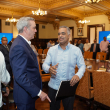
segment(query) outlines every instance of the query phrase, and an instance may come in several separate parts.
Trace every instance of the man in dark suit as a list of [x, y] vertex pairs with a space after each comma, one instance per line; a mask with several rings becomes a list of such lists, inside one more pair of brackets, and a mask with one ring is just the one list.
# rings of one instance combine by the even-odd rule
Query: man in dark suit
[[76, 39], [74, 39], [74, 41], [73, 45], [78, 46], [78, 40]]
[[17, 106], [17, 110], [35, 110], [35, 102], [38, 97], [40, 97], [43, 102], [46, 99], [50, 100], [47, 94], [42, 91], [42, 84], [41, 77], [39, 72], [39, 68], [36, 55], [35, 54], [33, 50], [31, 49], [30, 44], [31, 44], [30, 40], [33, 39], [34, 39], [35, 32], [37, 32], [36, 27], [35, 21], [33, 18], [29, 17], [21, 17], [17, 23], [17, 27], [19, 34], [15, 40], [14, 41], [11, 47], [9, 55], [11, 67], [12, 67], [14, 78], [14, 100]]
[[6, 43], [8, 43], [8, 41], [6, 37], [2, 37], [1, 40], [2, 44], [0, 46], [0, 50], [3, 54], [5, 58], [6, 68], [10, 74], [10, 75], [12, 79], [12, 70], [10, 65], [9, 56], [9, 52], [10, 46]]
[[94, 43], [92, 44], [91, 45], [90, 51], [93, 52], [93, 59], [96, 59], [96, 56], [97, 52], [100, 52], [99, 44], [97, 43], [96, 39], [94, 39]]

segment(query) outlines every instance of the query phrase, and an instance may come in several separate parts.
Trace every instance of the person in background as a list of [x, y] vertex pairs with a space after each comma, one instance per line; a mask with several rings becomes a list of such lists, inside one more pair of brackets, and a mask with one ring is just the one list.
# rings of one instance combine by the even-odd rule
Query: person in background
[[100, 51], [103, 52], [107, 53], [106, 59], [108, 60], [109, 58], [109, 54], [108, 50], [109, 44], [109, 40], [108, 42], [106, 37], [103, 37], [103, 41], [101, 41], [100, 46]]
[[79, 40], [75, 39], [73, 45], [78, 46], [78, 41]]
[[38, 49], [42, 49], [42, 47], [40, 43], [37, 48]]
[[[0, 46], [0, 51], [1, 51], [5, 58], [6, 68], [10, 74], [11, 78], [11, 82], [10, 83], [14, 80], [12, 80], [13, 78], [12, 70], [9, 59], [9, 54], [10, 46], [6, 43], [8, 43], [8, 41], [6, 37], [2, 37], [1, 40], [2, 44]], [[12, 89], [11, 86], [10, 88]], [[10, 84], [9, 83], [9, 85], [10, 85]]]
[[78, 41], [78, 46], [82, 52], [83, 53], [84, 52], [83, 47], [84, 46], [82, 42], [81, 44], [81, 40]]
[[92, 44], [91, 45], [90, 52], [93, 52], [93, 59], [96, 59], [97, 52], [100, 52], [99, 44], [98, 44], [96, 39], [94, 39], [94, 43]]
[[[58, 100], [55, 100], [55, 96], [59, 87], [61, 81], [68, 80], [70, 80], [70, 86], [74, 86], [82, 77], [85, 71], [85, 63], [82, 54], [81, 50], [77, 47], [69, 43], [70, 33], [70, 29], [66, 26], [61, 26], [60, 28], [59, 26], [58, 36], [59, 44], [49, 48], [46, 59], [45, 60], [42, 67], [45, 72], [51, 74], [51, 76], [50, 80], [48, 84], [49, 88], [49, 92], [48, 93], [49, 97], [51, 100], [50, 106], [50, 110], [59, 110], [60, 108], [60, 103], [62, 99], [64, 110], [73, 110], [73, 105], [75, 97], [75, 96], [70, 97], [62, 98]], [[76, 63], [79, 69], [77, 73], [75, 75], [75, 69]]]
[[91, 45], [92, 44], [90, 44], [88, 39], [86, 39], [86, 43], [85, 43], [83, 48], [84, 52], [86, 51], [90, 51]]
[[15, 38], [11, 38], [13, 39], [7, 44], [10, 45], [10, 48]]
[[55, 41], [52, 41], [51, 45], [54, 46], [55, 45]]
[[19, 34], [15, 40], [14, 41], [11, 47], [9, 55], [10, 61], [11, 66], [13, 71], [14, 77], [14, 90], [13, 95], [14, 93], [14, 99], [15, 103], [17, 106], [17, 110], [35, 110], [35, 101], [40, 97], [43, 102], [46, 99], [48, 99], [50, 103], [51, 102], [47, 94], [42, 91], [42, 84], [41, 77], [39, 71], [39, 67], [38, 62], [36, 56], [34, 52], [30, 46], [31, 42], [29, 41], [32, 39], [34, 39], [35, 32], [37, 32], [36, 27], [35, 21], [34, 18], [28, 17], [21, 17], [17, 23], [17, 29]]
[[58, 40], [55, 42], [55, 46], [56, 45], [59, 43]]
[[[8, 84], [10, 80], [10, 76], [9, 73], [6, 68], [5, 59], [1, 51], [0, 54], [0, 89], [2, 88], [1, 85], [2, 82], [5, 86], [6, 85]], [[2, 99], [2, 94], [1, 89], [0, 91], [0, 110], [2, 110], [2, 104], [3, 106]], [[6, 92], [5, 90], [6, 94], [5, 92], [4, 96], [8, 96], [9, 94], [9, 90], [7, 86], [6, 88]]]
[[52, 41], [50, 39], [49, 42], [47, 44], [47, 48], [48, 50], [51, 46], [52, 48]]
[[108, 52], [109, 40], [108, 42], [105, 36], [103, 39], [103, 41], [101, 41], [100, 46], [101, 53], [102, 52], [106, 52], [107, 53]]

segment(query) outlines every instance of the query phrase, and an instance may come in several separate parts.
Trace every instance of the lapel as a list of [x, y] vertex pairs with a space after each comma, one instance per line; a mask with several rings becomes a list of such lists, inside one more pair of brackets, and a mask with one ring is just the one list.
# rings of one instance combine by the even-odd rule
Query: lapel
[[8, 49], [1, 44], [1, 45], [4, 49], [3, 50], [7, 51], [9, 53]]
[[19, 35], [18, 34], [18, 38], [21, 39], [26, 46], [30, 52], [30, 54], [31, 54], [33, 58], [35, 63], [37, 63], [38, 66], [38, 64], [37, 59], [35, 53], [34, 52], [28, 43]]

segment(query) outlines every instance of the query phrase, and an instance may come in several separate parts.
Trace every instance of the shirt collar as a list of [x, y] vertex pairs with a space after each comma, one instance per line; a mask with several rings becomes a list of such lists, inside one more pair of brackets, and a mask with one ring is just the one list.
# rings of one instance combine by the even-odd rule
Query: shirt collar
[[28, 41], [26, 38], [19, 34], [29, 45], [31, 45], [31, 41]]
[[1, 44], [5, 47], [9, 46], [7, 45], [5, 45]]
[[[66, 49], [69, 49], [70, 45], [70, 43], [68, 43], [66, 47]], [[58, 47], [62, 48], [60, 46], [60, 42], [58, 45]]]

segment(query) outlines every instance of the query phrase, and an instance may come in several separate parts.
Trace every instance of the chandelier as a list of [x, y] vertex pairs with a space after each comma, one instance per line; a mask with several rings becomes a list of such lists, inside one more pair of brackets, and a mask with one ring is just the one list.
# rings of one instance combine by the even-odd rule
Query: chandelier
[[84, 23], [89, 23], [90, 21], [91, 20], [87, 20], [83, 19], [85, 20], [79, 20], [79, 23], [86, 24]]
[[47, 15], [47, 11], [40, 10], [40, 0], [39, 1], [39, 9], [35, 11], [32, 11], [33, 15], [39, 15], [44, 16], [42, 15]]
[[97, 3], [103, 0], [85, 0], [85, 3]]
[[[85, 17], [83, 20], [79, 20], [78, 22], [83, 24], [88, 23], [91, 21], [89, 20], [85, 20]], [[84, 17], [85, 15], [85, 5], [84, 7]]]
[[13, 18], [13, 14], [12, 13], [12, 18], [7, 18], [6, 21], [9, 22], [18, 22], [18, 20], [19, 19]]

